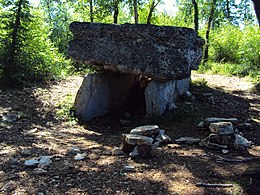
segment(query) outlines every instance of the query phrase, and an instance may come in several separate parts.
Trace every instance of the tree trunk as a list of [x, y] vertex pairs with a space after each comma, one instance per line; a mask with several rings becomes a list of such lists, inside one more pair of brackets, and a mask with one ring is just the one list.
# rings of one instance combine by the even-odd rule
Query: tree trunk
[[199, 21], [198, 16], [198, 2], [197, 4], [196, 0], [192, 0], [193, 5], [194, 9], [194, 28], [196, 31], [197, 33], [198, 31], [199, 26], [198, 19]]
[[254, 7], [255, 11], [259, 26], [260, 28], [260, 0], [252, 0], [254, 4]]
[[119, 10], [118, 6], [119, 4], [119, 0], [114, 0], [114, 23], [117, 24], [118, 22], [118, 18]]
[[133, 0], [134, 12], [135, 24], [136, 24], [140, 23], [138, 21], [138, 2], [137, 1], [139, 0]]
[[18, 42], [18, 32], [20, 28], [21, 20], [21, 15], [23, 0], [19, 0], [18, 5], [17, 13], [16, 13], [14, 26], [13, 27], [13, 31], [11, 37], [11, 41], [9, 53], [9, 58], [8, 56], [7, 62], [4, 66], [4, 80], [6, 81], [7, 85], [9, 85], [11, 86], [15, 84], [16, 80], [14, 77], [14, 73], [15, 74], [17, 69], [16, 64], [16, 60], [15, 62], [16, 57]]
[[150, 6], [149, 13], [147, 19], [147, 24], [151, 24], [151, 21], [152, 15], [156, 7], [159, 3], [161, 1], [158, 1], [155, 5], [155, 0], [153, 0]]
[[227, 17], [230, 23], [231, 20], [231, 16], [230, 7], [230, 0], [226, 0], [226, 5]]
[[204, 47], [203, 63], [206, 63], [208, 60], [209, 43], [209, 37], [211, 26], [213, 19], [214, 13], [216, 2], [216, 0], [212, 0], [210, 13], [207, 25], [206, 36], [205, 35], [206, 43]]
[[94, 22], [93, 9], [93, 0], [90, 0], [90, 22]]

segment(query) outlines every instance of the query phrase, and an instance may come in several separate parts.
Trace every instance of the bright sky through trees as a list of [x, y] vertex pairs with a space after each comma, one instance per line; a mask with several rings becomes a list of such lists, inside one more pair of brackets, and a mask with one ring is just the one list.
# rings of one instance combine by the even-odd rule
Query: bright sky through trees
[[[163, 3], [162, 4], [158, 6], [158, 10], [161, 11], [166, 11], [168, 13], [173, 13], [177, 11], [177, 7], [175, 6], [176, 2], [172, 0], [163, 0]], [[38, 5], [40, 1], [41, 0], [30, 0], [30, 2], [36, 5]]]

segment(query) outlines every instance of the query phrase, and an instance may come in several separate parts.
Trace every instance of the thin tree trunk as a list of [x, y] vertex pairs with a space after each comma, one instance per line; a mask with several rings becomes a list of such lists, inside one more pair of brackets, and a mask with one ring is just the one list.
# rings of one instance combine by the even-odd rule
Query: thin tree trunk
[[158, 1], [155, 5], [155, 0], [153, 0], [150, 6], [149, 13], [147, 19], [147, 24], [151, 24], [152, 15], [156, 7], [159, 3], [161, 1]]
[[93, 0], [90, 0], [90, 22], [94, 22], [93, 9]]
[[230, 6], [230, 0], [226, 0], [226, 5], [227, 17], [229, 21], [231, 21], [231, 17]]
[[194, 9], [194, 28], [196, 31], [197, 33], [198, 31], [199, 26], [198, 19], [199, 21], [198, 16], [198, 2], [197, 4], [196, 0], [192, 0], [193, 5]]
[[4, 67], [4, 72], [5, 80], [9, 86], [15, 84], [15, 78], [13, 78], [13, 74], [16, 73], [16, 69], [17, 69], [15, 60], [18, 43], [18, 32], [20, 28], [21, 19], [21, 15], [22, 7], [23, 0], [19, 0], [17, 12], [15, 17], [15, 21], [12, 34], [11, 42], [10, 46], [9, 55], [7, 62]]
[[119, 4], [119, 0], [114, 0], [114, 23], [117, 24], [118, 22], [118, 18], [119, 10], [118, 6]]
[[255, 11], [259, 26], [260, 28], [260, 0], [252, 0], [254, 4], [254, 7]]
[[204, 47], [203, 63], [206, 63], [208, 60], [209, 43], [209, 37], [211, 26], [213, 20], [214, 12], [215, 8], [216, 0], [212, 0], [210, 13], [207, 26], [206, 35], [205, 40], [206, 38], [206, 43]]
[[138, 21], [138, 2], [137, 1], [139, 0], [133, 0], [134, 12], [135, 24], [136, 24], [140, 23]]

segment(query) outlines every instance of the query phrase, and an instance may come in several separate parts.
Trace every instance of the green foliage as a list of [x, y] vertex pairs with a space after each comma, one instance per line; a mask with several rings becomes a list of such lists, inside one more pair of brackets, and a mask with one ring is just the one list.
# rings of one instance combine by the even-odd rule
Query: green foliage
[[[10, 49], [12, 46], [13, 41], [12, 37], [14, 30], [13, 22], [17, 12], [15, 5], [12, 7], [7, 7], [4, 13], [2, 11], [2, 17], [5, 22], [3, 26], [4, 30], [0, 31], [1, 43], [1, 60], [3, 63], [0, 68], [2, 71], [3, 76], [9, 73], [14, 83], [23, 85], [33, 83], [39, 81], [49, 80], [59, 76], [63, 75], [71, 68], [68, 61], [61, 55], [50, 40], [49, 35], [50, 29], [47, 23], [44, 22], [44, 13], [27, 5], [27, 7], [22, 7], [20, 25], [17, 32], [17, 39], [15, 56], [10, 55]], [[4, 66], [9, 67], [9, 63], [11, 57], [14, 62], [14, 68], [8, 73], [4, 71]]]
[[259, 79], [260, 73], [260, 32], [259, 27], [250, 25], [246, 27], [242, 30], [239, 27], [231, 25], [227, 25], [219, 27], [213, 30], [211, 34], [210, 56], [211, 62], [200, 66], [200, 71], [210, 71], [215, 74], [215, 73], [244, 76], [249, 76], [255, 79]]
[[76, 118], [74, 116], [74, 96], [70, 93], [68, 93], [56, 107], [57, 107], [57, 111], [56, 114], [60, 119], [67, 120], [71, 123], [75, 123], [76, 122]]

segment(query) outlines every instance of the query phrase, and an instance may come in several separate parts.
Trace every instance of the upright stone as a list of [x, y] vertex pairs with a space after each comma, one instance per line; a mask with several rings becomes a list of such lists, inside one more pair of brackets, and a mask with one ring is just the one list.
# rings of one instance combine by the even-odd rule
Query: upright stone
[[202, 56], [202, 48], [204, 44], [204, 40], [200, 37], [199, 37], [194, 29], [168, 26], [160, 26], [141, 24], [137, 25], [129, 24], [118, 25], [112, 24], [90, 23], [73, 22], [70, 26], [74, 38], [70, 43], [69, 50], [69, 54], [74, 60], [93, 65], [101, 69], [105, 69], [115, 72], [127, 73], [139, 75], [144, 75], [159, 80], [166, 80], [181, 79], [189, 77], [191, 73], [191, 69], [197, 69]]
[[132, 87], [135, 83], [135, 76], [133, 75], [124, 74], [109, 72], [99, 73], [92, 74], [85, 76], [84, 80], [79, 90], [74, 104], [76, 112], [76, 116], [79, 120], [79, 122], [83, 123], [89, 121], [94, 118], [105, 114], [122, 105], [129, 94]]

